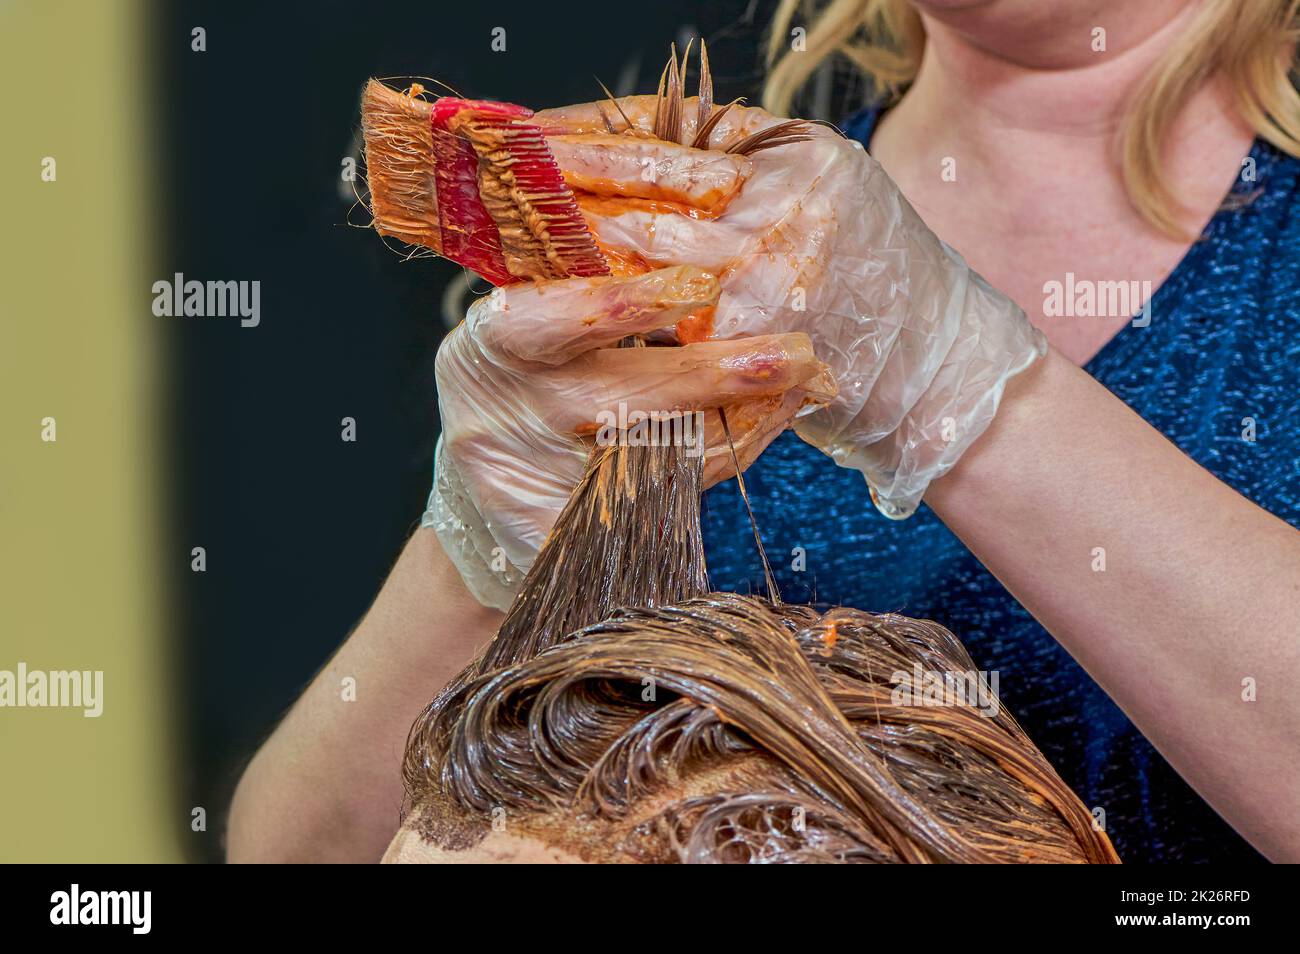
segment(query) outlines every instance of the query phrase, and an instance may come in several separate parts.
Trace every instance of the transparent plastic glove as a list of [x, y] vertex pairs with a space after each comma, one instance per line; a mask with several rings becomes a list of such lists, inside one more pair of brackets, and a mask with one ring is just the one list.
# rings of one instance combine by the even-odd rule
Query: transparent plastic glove
[[[717, 272], [723, 288], [710, 333], [723, 339], [766, 332], [806, 331], [818, 356], [831, 366], [839, 391], [837, 399], [794, 422], [797, 433], [841, 464], [864, 473], [878, 508], [892, 519], [913, 514], [930, 482], [948, 471], [991, 422], [1007, 380], [1045, 354], [1045, 340], [1014, 303], [986, 283], [928, 229], [877, 163], [858, 144], [823, 126], [809, 127], [810, 141], [782, 145], [744, 157], [739, 189], [716, 204], [717, 214], [690, 216], [651, 202], [628, 208], [598, 200], [629, 193], [618, 179], [605, 176], [602, 161], [612, 169], [628, 163], [625, 151], [612, 150], [607, 158], [574, 145], [606, 131], [606, 118], [622, 129], [620, 113], [607, 101], [537, 113], [570, 183], [595, 195], [580, 204], [600, 243], [653, 266], [688, 262]], [[720, 183], [718, 150], [780, 120], [759, 109], [732, 107], [711, 135], [712, 152], [658, 143], [647, 177], [661, 176], [667, 200], [691, 183]], [[652, 128], [655, 97], [628, 97], [618, 101], [623, 114], [641, 130]], [[685, 110], [688, 142], [695, 132], [696, 100], [690, 99]]]
[[[720, 289], [716, 277], [702, 270], [680, 265], [630, 277], [579, 279], [510, 286], [477, 301], [440, 347], [435, 365], [443, 430], [436, 455], [434, 484], [423, 525], [433, 527], [475, 598], [486, 605], [505, 610], [583, 471], [590, 450], [605, 428], [639, 413], [681, 418], [681, 412], [726, 407], [741, 466], [746, 466], [808, 400], [828, 400], [834, 391], [805, 334], [766, 335], [672, 347], [617, 348], [620, 338], [669, 328], [696, 311], [716, 304]], [[706, 481], [716, 482], [734, 471], [716, 412], [704, 415], [701, 432], [681, 430], [686, 447], [704, 456]]]

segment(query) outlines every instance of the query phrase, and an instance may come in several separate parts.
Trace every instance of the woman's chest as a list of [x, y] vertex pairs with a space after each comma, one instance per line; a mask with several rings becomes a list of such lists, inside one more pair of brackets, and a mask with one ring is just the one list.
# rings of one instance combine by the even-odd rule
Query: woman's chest
[[1154, 235], [1141, 229], [1108, 228], [1090, 220], [1049, 220], [1024, 229], [1007, 228], [994, 240], [963, 216], [957, 216], [938, 233], [953, 246], [963, 250], [970, 266], [1024, 309], [1031, 322], [1045, 334], [1050, 344], [1077, 365], [1085, 365], [1130, 322], [1146, 320], [1146, 309], [1154, 295], [1188, 253], [1191, 243]]

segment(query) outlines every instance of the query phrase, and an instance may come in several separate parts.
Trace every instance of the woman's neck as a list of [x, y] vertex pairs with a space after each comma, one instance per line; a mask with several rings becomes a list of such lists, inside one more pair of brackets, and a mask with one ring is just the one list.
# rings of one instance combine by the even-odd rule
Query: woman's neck
[[905, 100], [906, 108], [956, 126], [966, 142], [997, 141], [1006, 132], [1105, 138], [1115, 131], [1131, 91], [1186, 27], [1199, 6], [1186, 0], [1146, 0], [1123, 3], [1123, 18], [1110, 27], [1093, 7], [1107, 5], [1104, 0], [1099, 4], [1042, 3], [1053, 19], [1045, 24], [1025, 15], [1012, 24], [1005, 15], [992, 22], [978, 7], [938, 17], [923, 15], [927, 40], [922, 66]]
[[[1121, 178], [1116, 135], [1136, 86], [1186, 26], [1195, 5], [1171, 17], [1164, 3], [1152, 2], [1146, 12], [1165, 16], [1163, 25], [1127, 31], [1138, 40], [1124, 46], [1121, 37], [1107, 35], [1107, 50], [1093, 52], [1091, 28], [1083, 24], [1054, 26], [1048, 39], [998, 34], [1002, 47], [994, 47], [958, 15], [940, 22], [926, 15], [927, 44], [917, 79], [898, 105], [883, 118], [870, 149], [939, 236], [962, 252], [978, 271], [1013, 297], [1058, 347], [1079, 363], [1085, 362], [1128, 320], [1123, 314], [1085, 323], [1044, 314], [1044, 283], [1065, 280], [1065, 272], [1094, 281], [1137, 281], [1160, 285], [1191, 244], [1156, 233], [1131, 205]], [[1184, 207], [1179, 218], [1188, 233], [1199, 234], [1230, 187], [1253, 137], [1218, 84], [1210, 83], [1195, 93], [1173, 123], [1166, 153], [1167, 183]], [[1015, 44], [1062, 65], [1052, 68], [1011, 55]], [[1062, 49], [1062, 42], [1077, 44], [1078, 53]], [[1128, 4], [1134, 16], [1147, 4]]]

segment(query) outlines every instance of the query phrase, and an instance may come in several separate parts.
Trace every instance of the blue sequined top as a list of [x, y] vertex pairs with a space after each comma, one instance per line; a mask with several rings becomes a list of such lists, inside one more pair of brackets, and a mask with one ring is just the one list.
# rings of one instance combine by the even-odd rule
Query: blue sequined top
[[[998, 670], [1002, 698], [1043, 752], [1089, 808], [1101, 807], [1118, 853], [1127, 862], [1199, 862], [1261, 859], [1168, 765], [1102, 690], [938, 519], [927, 506], [901, 523], [882, 518], [871, 503], [865, 481], [786, 431], [746, 473], [747, 488], [782, 595], [790, 601], [849, 606], [937, 620], [960, 636], [980, 670]], [[1126, 326], [1086, 365], [1086, 370], [1206, 469], [1276, 516], [1300, 527], [1300, 201], [1300, 162], [1258, 140], [1251, 151], [1256, 181], [1240, 178], [1232, 196], [1152, 299], [1148, 327]], [[704, 529], [711, 583], [715, 589], [763, 593], [761, 568], [735, 481], [727, 481], [704, 495]], [[845, 131], [867, 145], [877, 115], [867, 111], [854, 117]], [[1170, 551], [1167, 565], [1176, 573], [1180, 554]]]

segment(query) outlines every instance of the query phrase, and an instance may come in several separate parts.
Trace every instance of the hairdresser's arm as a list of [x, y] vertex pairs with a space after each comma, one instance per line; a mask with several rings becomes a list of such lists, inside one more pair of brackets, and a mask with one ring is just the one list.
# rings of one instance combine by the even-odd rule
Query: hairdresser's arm
[[[397, 829], [402, 798], [401, 764], [406, 736], [417, 714], [493, 635], [503, 615], [484, 607], [472, 598], [431, 530], [419, 530], [411, 537], [370, 610], [252, 760], [240, 782], [230, 811], [227, 858], [234, 862], [378, 862]], [[344, 679], [355, 679], [355, 701], [345, 701]]]
[[[925, 499], [959, 537], [1110, 694], [1177, 770], [1247, 839], [1273, 860], [1300, 861], [1300, 643], [1300, 532], [1243, 498], [1183, 454], [1096, 381], [1053, 351], [1044, 360], [1013, 380], [995, 421], [949, 474], [932, 484]], [[1257, 684], [1257, 701], [1243, 701], [1243, 680]], [[1095, 569], [1098, 548], [1104, 548], [1105, 570]]]

